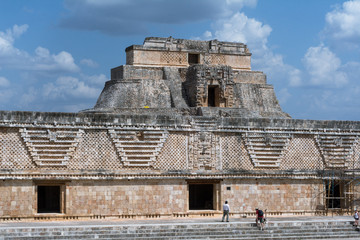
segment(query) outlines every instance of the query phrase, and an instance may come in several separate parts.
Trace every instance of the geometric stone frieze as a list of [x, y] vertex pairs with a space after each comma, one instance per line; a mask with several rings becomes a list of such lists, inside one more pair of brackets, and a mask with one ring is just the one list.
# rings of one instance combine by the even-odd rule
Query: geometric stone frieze
[[220, 157], [220, 148], [219, 150], [220, 144], [220, 138], [211, 132], [203, 131], [199, 131], [192, 134], [189, 138], [189, 145], [188, 143], [189, 151], [189, 168], [200, 169], [206, 170], [219, 169], [220, 166], [218, 166]]
[[319, 134], [315, 136], [316, 142], [324, 159], [326, 167], [337, 168], [347, 168], [349, 165], [355, 144], [358, 142], [358, 137], [349, 135], [345, 136], [338, 135], [334, 134]]
[[35, 164], [39, 167], [66, 167], [68, 162], [73, 155], [78, 144], [82, 136], [83, 130], [77, 129], [61, 129], [29, 128], [20, 128], [19, 130], [22, 138]]
[[281, 133], [266, 133], [250, 132], [246, 132], [243, 136], [246, 148], [255, 167], [270, 168], [279, 168], [284, 156], [285, 151], [286, 151], [289, 144], [291, 138], [291, 134]]
[[121, 162], [123, 162], [124, 166], [135, 167], [141, 167], [152, 166], [161, 150], [168, 136], [168, 131], [145, 130], [131, 131], [123, 130], [109, 129], [108, 131], [113, 142], [116, 148], [118, 154], [121, 159]]

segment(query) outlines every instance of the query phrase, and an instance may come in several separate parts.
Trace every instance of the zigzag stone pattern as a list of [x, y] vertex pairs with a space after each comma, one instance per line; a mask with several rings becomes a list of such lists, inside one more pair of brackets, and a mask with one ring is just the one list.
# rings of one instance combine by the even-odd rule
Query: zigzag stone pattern
[[254, 164], [254, 167], [263, 167], [276, 168], [280, 167], [281, 162], [284, 155], [285, 150], [286, 150], [291, 138], [291, 134], [281, 133], [266, 133], [251, 132], [243, 134], [244, 141], [253, 164]]
[[83, 130], [77, 129], [56, 129], [40, 128], [36, 129], [28, 128], [20, 128], [19, 130], [22, 138], [26, 145], [31, 157], [37, 166], [42, 167], [66, 167], [69, 160], [72, 156], [82, 136]]
[[354, 146], [359, 140], [358, 136], [345, 135], [329, 134], [319, 134], [315, 136], [316, 143], [317, 143], [321, 153], [323, 155], [325, 163], [327, 167], [336, 168], [344, 168], [348, 167], [348, 163], [352, 155]]
[[144, 166], [152, 166], [161, 150], [168, 136], [168, 131], [136, 130], [134, 131], [109, 129], [108, 131], [112, 140], [114, 143], [121, 160], [125, 166], [133, 167]]

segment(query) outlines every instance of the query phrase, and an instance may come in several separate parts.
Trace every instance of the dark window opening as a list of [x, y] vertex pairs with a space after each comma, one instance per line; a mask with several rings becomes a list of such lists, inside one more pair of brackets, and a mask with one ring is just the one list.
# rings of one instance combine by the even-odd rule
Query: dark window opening
[[189, 184], [189, 209], [192, 210], [213, 210], [213, 184]]
[[209, 86], [208, 89], [208, 107], [218, 107], [218, 90], [219, 90], [218, 86]]
[[198, 64], [199, 62], [199, 54], [190, 54], [189, 52], [188, 57], [188, 62], [190, 65], [193, 64]]
[[38, 192], [37, 196], [38, 202], [38, 213], [60, 213], [60, 186], [38, 186]]
[[327, 204], [328, 208], [341, 208], [341, 193], [340, 186], [339, 182], [335, 181], [329, 181], [326, 185], [326, 194]]

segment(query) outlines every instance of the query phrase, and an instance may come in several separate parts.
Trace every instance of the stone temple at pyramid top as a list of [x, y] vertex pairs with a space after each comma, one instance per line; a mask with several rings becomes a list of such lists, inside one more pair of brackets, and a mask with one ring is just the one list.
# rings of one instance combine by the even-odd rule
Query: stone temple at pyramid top
[[264, 118], [291, 118], [288, 114], [282, 111], [277, 99], [272, 85], [267, 84], [266, 76], [263, 72], [251, 70], [251, 54], [245, 43], [225, 42], [215, 40], [205, 41], [168, 38], [149, 37], [145, 39], [143, 45], [132, 45], [126, 49], [126, 64], [115, 68], [111, 69], [111, 80], [107, 82], [94, 107], [84, 111], [89, 112], [104, 112], [140, 114], [161, 114], [207, 116], [214, 117], [218, 116], [227, 117]]

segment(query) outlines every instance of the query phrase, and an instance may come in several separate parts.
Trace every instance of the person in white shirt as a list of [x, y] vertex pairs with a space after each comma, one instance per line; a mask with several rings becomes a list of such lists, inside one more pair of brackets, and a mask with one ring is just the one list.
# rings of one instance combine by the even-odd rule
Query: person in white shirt
[[354, 226], [357, 226], [358, 228], [359, 224], [359, 214], [357, 210], [355, 210], [354, 219], [355, 219]]
[[226, 202], [225, 200], [225, 204], [223, 206], [223, 214], [222, 221], [223, 223], [226, 215], [226, 221], [229, 222], [229, 217], [230, 207], [227, 200]]

